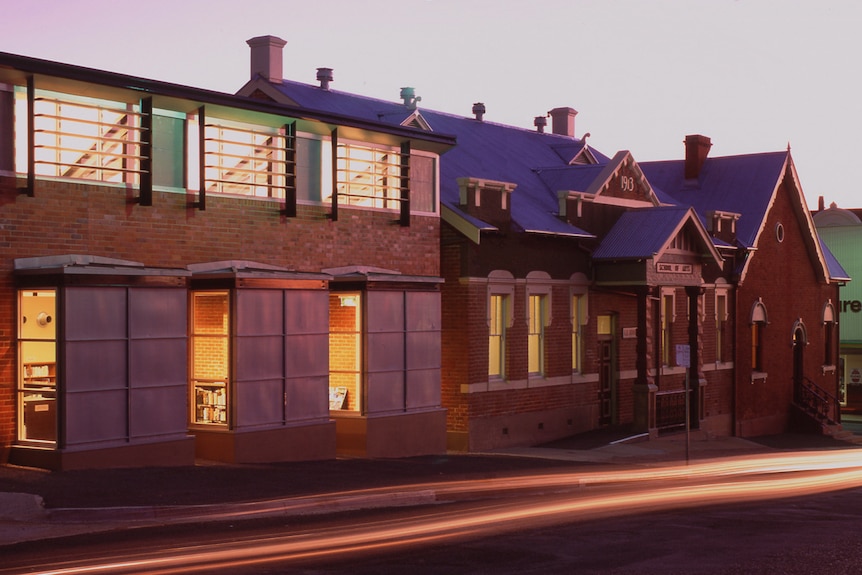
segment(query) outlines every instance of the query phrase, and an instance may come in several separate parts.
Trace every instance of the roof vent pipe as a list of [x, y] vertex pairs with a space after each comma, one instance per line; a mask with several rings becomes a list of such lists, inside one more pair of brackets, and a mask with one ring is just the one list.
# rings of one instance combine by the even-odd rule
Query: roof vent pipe
[[412, 87], [402, 87], [400, 93], [400, 98], [402, 99], [405, 106], [412, 110], [415, 110], [419, 101], [421, 101], [421, 97], [415, 96], [415, 89]]
[[547, 124], [547, 116], [538, 116], [534, 118], [534, 125], [536, 128], [538, 133], [544, 133], [545, 128]]
[[481, 102], [473, 103], [472, 112], [474, 115], [476, 120], [483, 121], [483, 117], [486, 111], [485, 105]]
[[333, 68], [319, 67], [321, 68], [317, 68], [317, 73], [316, 78], [320, 83], [320, 88], [325, 90], [329, 90], [329, 83], [333, 81]]

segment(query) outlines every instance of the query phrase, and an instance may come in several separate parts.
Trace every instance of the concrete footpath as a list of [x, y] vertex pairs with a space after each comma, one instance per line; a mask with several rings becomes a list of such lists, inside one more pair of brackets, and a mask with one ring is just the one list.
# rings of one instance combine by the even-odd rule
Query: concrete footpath
[[426, 505], [459, 499], [502, 496], [518, 477], [535, 473], [591, 471], [616, 467], [645, 467], [751, 454], [819, 449], [860, 449], [861, 435], [836, 439], [832, 437], [790, 434], [748, 440], [737, 438], [709, 438], [694, 432], [687, 437], [685, 433], [649, 440], [617, 430], [604, 430], [537, 447], [508, 449], [482, 454], [451, 454], [388, 460], [342, 459], [329, 461], [255, 465], [224, 465], [201, 461], [196, 466], [173, 468], [117, 469], [53, 472], [10, 466], [0, 467], [0, 546], [87, 533], [183, 523], [238, 520], [261, 517], [320, 514], [386, 507]]

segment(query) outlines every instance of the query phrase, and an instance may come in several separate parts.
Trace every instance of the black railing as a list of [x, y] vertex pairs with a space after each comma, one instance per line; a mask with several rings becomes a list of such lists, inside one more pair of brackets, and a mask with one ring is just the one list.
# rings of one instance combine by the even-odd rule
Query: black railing
[[680, 390], [678, 391], [660, 392], [655, 395], [656, 408], [656, 427], [659, 429], [667, 429], [685, 426], [686, 420], [686, 416], [685, 412], [686, 406], [685, 398], [686, 390]]
[[807, 377], [804, 377], [794, 385], [794, 402], [807, 413], [814, 418], [823, 423], [835, 425], [840, 423], [840, 404], [838, 398], [819, 386]]

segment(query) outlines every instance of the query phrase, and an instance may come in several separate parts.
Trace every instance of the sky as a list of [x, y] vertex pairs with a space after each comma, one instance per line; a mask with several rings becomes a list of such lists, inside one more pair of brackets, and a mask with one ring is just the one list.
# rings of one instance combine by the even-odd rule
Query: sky
[[470, 117], [473, 102], [486, 104], [485, 120], [533, 130], [533, 119], [561, 105], [577, 109], [576, 137], [589, 133], [589, 144], [607, 156], [628, 149], [638, 161], [682, 158], [686, 134], [704, 134], [712, 139], [711, 157], [790, 149], [810, 208], [816, 208], [819, 196], [844, 208], [862, 207], [862, 185], [851, 173], [857, 162], [862, 121], [859, 102], [862, 2], [849, 0], [117, 0], [0, 0], [0, 51], [234, 94], [249, 78], [249, 38], [270, 34], [284, 39], [284, 78], [314, 84], [317, 67], [334, 68], [333, 89], [399, 102], [400, 87], [415, 87], [422, 107]]

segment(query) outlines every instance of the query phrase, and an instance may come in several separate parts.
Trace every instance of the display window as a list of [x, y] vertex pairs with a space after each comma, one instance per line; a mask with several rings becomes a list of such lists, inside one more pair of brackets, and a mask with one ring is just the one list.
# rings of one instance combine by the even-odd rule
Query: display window
[[330, 332], [329, 339], [330, 391], [330, 410], [361, 413], [363, 408], [362, 387], [362, 297], [360, 292], [345, 292], [329, 295]]
[[191, 336], [192, 361], [191, 372], [192, 376], [191, 421], [195, 424], [225, 426], [229, 425], [230, 399], [229, 359], [230, 327], [230, 300], [228, 291], [198, 291], [192, 293], [192, 317]]
[[18, 441], [37, 442], [56, 445], [57, 433], [56, 310], [56, 291], [48, 289], [19, 291], [18, 354], [18, 404], [19, 412]]

